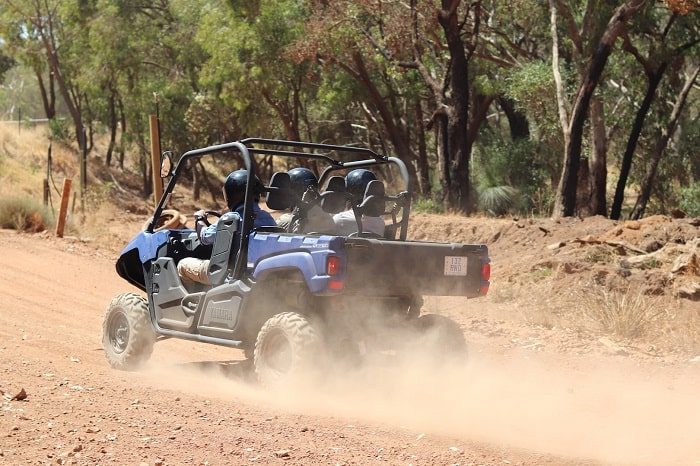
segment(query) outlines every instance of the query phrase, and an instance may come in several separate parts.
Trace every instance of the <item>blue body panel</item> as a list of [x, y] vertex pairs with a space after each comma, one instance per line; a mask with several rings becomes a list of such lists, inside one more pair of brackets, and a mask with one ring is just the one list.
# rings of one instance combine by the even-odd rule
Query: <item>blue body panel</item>
[[162, 231], [151, 233], [144, 231], [141, 232], [132, 239], [121, 252], [121, 256], [134, 249], [137, 249], [139, 254], [139, 258], [143, 264], [155, 258], [158, 250], [161, 246], [167, 243], [170, 234], [169, 230], [162, 230]]
[[[327, 283], [332, 279], [343, 281], [345, 277], [345, 269], [333, 277], [326, 274], [326, 258], [331, 255], [340, 257], [342, 265], [346, 263], [346, 257], [343, 238], [335, 236], [310, 236], [260, 232], [252, 232], [249, 243], [247, 270], [255, 280], [264, 279], [269, 273], [282, 270], [296, 270], [301, 273], [311, 293], [320, 295], [335, 294], [343, 290], [331, 290]], [[144, 265], [156, 258], [158, 249], [165, 245], [172, 234], [168, 229], [153, 233], [141, 232], [128, 243], [121, 255], [137, 249], [140, 262]], [[178, 237], [187, 236], [186, 232], [195, 233], [191, 230], [178, 230]]]
[[332, 255], [341, 258], [341, 263], [345, 264], [344, 238], [333, 236], [310, 236], [255, 232], [250, 237], [248, 252], [248, 269], [256, 280], [263, 278], [271, 272], [279, 270], [297, 270], [302, 274], [311, 293], [323, 295], [328, 294], [337, 294], [340, 290], [331, 290], [328, 285], [330, 279], [343, 280], [346, 271], [342, 269], [340, 274], [330, 277], [326, 272], [326, 265], [327, 257]]

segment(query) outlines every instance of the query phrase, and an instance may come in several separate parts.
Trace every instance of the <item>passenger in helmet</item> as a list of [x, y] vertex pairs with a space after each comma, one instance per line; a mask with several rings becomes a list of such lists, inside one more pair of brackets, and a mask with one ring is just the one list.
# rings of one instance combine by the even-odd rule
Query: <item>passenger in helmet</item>
[[[373, 172], [365, 169], [356, 169], [349, 172], [345, 177], [346, 191], [350, 194], [349, 209], [333, 216], [333, 220], [338, 230], [338, 234], [344, 235], [348, 235], [357, 231], [357, 224], [352, 205], [358, 205], [362, 203], [367, 185], [372, 181], [377, 179]], [[362, 226], [364, 232], [370, 232], [382, 236], [384, 235], [385, 223], [382, 217], [377, 217], [362, 215]]]
[[[222, 190], [229, 212], [222, 215], [221, 220], [228, 220], [235, 212], [242, 220], [244, 209], [245, 194], [248, 177], [248, 171], [242, 169], [231, 172], [226, 179]], [[189, 257], [181, 259], [178, 265], [178, 272], [185, 283], [192, 281], [205, 284], [209, 284], [208, 270], [210, 261]], [[216, 225], [208, 222], [204, 210], [200, 210], [194, 213], [196, 233], [203, 245], [213, 245], [216, 237]], [[253, 191], [255, 197], [253, 204], [254, 227], [269, 226], [276, 226], [275, 221], [269, 213], [258, 206], [259, 195], [263, 192], [263, 186], [257, 176], [253, 180], [254, 184]]]
[[298, 233], [316, 232], [330, 234], [334, 234], [336, 230], [332, 217], [321, 208], [317, 200], [319, 196], [318, 189], [318, 180], [314, 172], [307, 168], [298, 167], [288, 171], [293, 195], [292, 212], [284, 214], [277, 220], [277, 225], [291, 232]]

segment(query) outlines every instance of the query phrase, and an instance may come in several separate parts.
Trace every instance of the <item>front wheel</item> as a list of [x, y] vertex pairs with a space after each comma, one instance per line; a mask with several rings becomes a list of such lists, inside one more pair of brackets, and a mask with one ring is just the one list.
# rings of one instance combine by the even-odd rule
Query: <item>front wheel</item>
[[258, 334], [255, 345], [253, 361], [256, 375], [260, 383], [266, 386], [275, 386], [296, 379], [314, 369], [320, 359], [321, 345], [321, 338], [319, 330], [306, 316], [295, 312], [283, 312], [273, 316], [265, 322]]
[[150, 320], [148, 305], [145, 299], [135, 293], [124, 293], [115, 297], [107, 307], [103, 323], [103, 345], [107, 362], [114, 368], [122, 370], [134, 370], [150, 358], [156, 338]]

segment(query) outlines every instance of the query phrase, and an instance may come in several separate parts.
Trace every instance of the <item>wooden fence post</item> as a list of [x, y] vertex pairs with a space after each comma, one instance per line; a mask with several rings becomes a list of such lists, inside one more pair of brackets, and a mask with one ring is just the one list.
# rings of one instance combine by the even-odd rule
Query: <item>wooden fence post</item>
[[163, 193], [163, 184], [160, 175], [160, 163], [161, 149], [159, 129], [159, 121], [157, 115], [150, 115], [149, 121], [151, 142], [151, 151], [152, 173], [153, 191], [154, 201], [156, 205], [159, 201]]
[[72, 180], [70, 179], [65, 179], [63, 184], [63, 188], [60, 207], [58, 220], [56, 225], [56, 229], [55, 233], [57, 237], [63, 237], [69, 198], [70, 196]]

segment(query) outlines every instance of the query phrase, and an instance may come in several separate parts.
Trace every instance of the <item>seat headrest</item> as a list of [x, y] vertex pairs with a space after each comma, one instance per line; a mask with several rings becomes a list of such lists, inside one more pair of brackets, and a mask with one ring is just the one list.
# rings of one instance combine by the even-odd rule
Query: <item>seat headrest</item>
[[344, 177], [340, 176], [334, 176], [329, 179], [326, 191], [346, 192], [346, 188], [345, 181]]
[[373, 180], [368, 183], [366, 188], [363, 201], [360, 207], [363, 214], [367, 216], [378, 217], [382, 216], [384, 214], [386, 206], [385, 189], [383, 182], [379, 180]]
[[335, 214], [342, 211], [345, 209], [347, 200], [345, 181], [344, 177], [340, 176], [332, 176], [329, 180], [326, 191], [321, 194], [321, 206], [325, 213]]
[[286, 210], [291, 207], [293, 195], [291, 187], [291, 182], [289, 174], [285, 172], [275, 172], [270, 181], [270, 185], [266, 190], [268, 191], [267, 200], [267, 205], [270, 209], [277, 210]]

